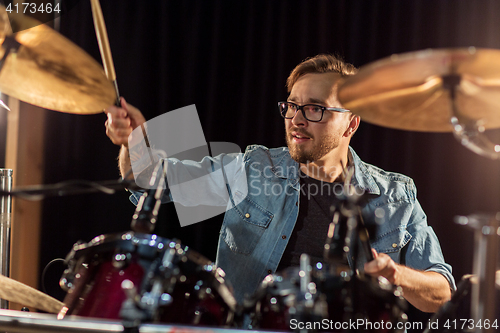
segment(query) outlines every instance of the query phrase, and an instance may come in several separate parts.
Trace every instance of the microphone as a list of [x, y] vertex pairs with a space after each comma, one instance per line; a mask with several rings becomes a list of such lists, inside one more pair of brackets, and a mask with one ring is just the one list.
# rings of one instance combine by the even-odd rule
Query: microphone
[[[150, 189], [144, 192], [144, 193], [140, 198], [132, 218], [131, 227], [134, 232], [143, 233], [151, 233], [154, 229], [157, 219], [161, 203], [161, 199], [166, 188], [165, 183], [166, 172], [163, 166], [163, 160], [160, 160], [153, 171], [150, 181]], [[159, 173], [161, 177], [158, 177]]]

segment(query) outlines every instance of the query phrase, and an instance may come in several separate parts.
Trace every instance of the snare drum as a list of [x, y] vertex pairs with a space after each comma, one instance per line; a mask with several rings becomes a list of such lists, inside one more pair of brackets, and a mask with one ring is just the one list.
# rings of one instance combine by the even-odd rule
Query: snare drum
[[143, 322], [155, 322], [212, 326], [226, 326], [232, 323], [236, 307], [236, 301], [232, 294], [230, 286], [224, 280], [224, 272], [198, 253], [177, 242], [151, 235], [128, 232], [123, 234], [103, 235], [97, 237], [87, 244], [76, 244], [66, 259], [68, 266], [59, 283], [67, 292], [64, 302], [68, 308], [67, 314], [112, 319], [139, 320]]
[[258, 290], [252, 297], [245, 300], [245, 310], [252, 317], [252, 328], [289, 331], [296, 330], [343, 332], [357, 331], [378, 332], [404, 332], [404, 327], [406, 302], [397, 290], [384, 279], [375, 279], [367, 277], [353, 276], [345, 274], [341, 276], [333, 275], [323, 270], [321, 264], [310, 272], [310, 281], [306, 289], [300, 287], [300, 280], [304, 273], [298, 268], [289, 268], [279, 274], [268, 275], [264, 280]]

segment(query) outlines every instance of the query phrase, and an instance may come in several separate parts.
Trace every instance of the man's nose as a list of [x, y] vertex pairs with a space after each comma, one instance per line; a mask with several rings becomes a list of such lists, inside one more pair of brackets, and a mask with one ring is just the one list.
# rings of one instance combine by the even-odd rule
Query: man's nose
[[298, 126], [303, 126], [307, 125], [307, 120], [304, 116], [303, 111], [303, 109], [299, 109], [291, 120], [293, 125]]

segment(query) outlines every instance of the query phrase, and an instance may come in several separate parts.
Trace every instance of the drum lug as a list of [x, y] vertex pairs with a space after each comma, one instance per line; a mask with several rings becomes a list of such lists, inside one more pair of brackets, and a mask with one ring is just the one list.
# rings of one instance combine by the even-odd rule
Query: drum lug
[[147, 319], [149, 319], [147, 315], [139, 306], [139, 296], [133, 282], [127, 279], [122, 281], [121, 288], [126, 293], [127, 298], [122, 304], [120, 311], [120, 317], [124, 319], [133, 321], [137, 321], [141, 322]]
[[85, 264], [87, 263], [82, 263], [82, 258], [78, 261], [73, 258], [71, 258], [68, 262], [68, 268], [65, 269], [60, 279], [59, 284], [61, 288], [62, 289], [67, 292], [73, 288], [74, 286], [74, 282], [77, 277], [77, 275], [76, 268], [80, 266], [86, 269], [89, 267]]
[[113, 258], [112, 261], [112, 266], [117, 269], [121, 269], [125, 267], [129, 262], [131, 258], [131, 254], [116, 253]]
[[150, 292], [145, 292], [141, 297], [139, 306], [147, 312], [151, 318], [156, 314], [159, 306], [163, 305], [162, 303], [170, 304], [173, 301], [171, 296], [167, 294], [163, 293], [163, 282], [160, 280], [155, 280], [153, 284], [152, 288]]
[[137, 320], [154, 319], [153, 317], [157, 312], [157, 308], [160, 306], [172, 305], [173, 299], [170, 294], [164, 293], [159, 296], [162, 287], [160, 281], [156, 281], [151, 292], [147, 292], [142, 295], [142, 297], [138, 294], [137, 290], [133, 282], [129, 280], [124, 280], [121, 286], [127, 296], [127, 300], [122, 305], [120, 312], [121, 317], [130, 320]]
[[160, 298], [159, 301], [159, 306], [166, 306], [172, 304], [173, 300], [172, 296], [171, 295], [167, 293], [163, 293]]
[[73, 285], [66, 276], [68, 275], [68, 270], [65, 270], [59, 282], [60, 287], [66, 292], [68, 292], [73, 286]]

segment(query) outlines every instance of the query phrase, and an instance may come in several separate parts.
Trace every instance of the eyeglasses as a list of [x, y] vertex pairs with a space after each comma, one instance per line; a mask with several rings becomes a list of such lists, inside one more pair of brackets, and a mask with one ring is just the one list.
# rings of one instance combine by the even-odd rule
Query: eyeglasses
[[350, 112], [349, 110], [341, 108], [333, 107], [325, 107], [320, 105], [312, 104], [307, 104], [300, 106], [294, 103], [282, 101], [283, 102], [278, 102], [278, 107], [282, 116], [286, 119], [292, 119], [296, 114], [301, 109], [305, 119], [312, 122], [318, 122], [322, 120], [325, 110], [339, 112]]

